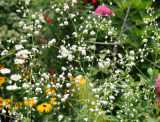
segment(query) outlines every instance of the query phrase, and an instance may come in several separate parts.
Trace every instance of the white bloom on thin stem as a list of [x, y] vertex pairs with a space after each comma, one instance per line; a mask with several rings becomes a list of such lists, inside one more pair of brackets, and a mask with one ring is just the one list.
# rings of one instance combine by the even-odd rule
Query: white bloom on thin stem
[[18, 86], [14, 85], [9, 85], [11, 86], [7, 86], [7, 90], [14, 90], [18, 89]]
[[15, 59], [14, 62], [16, 64], [24, 64], [24, 60], [22, 59]]
[[72, 3], [75, 4], [77, 3], [77, 0], [72, 0]]
[[58, 121], [61, 121], [63, 117], [63, 115], [59, 115], [58, 117]]
[[21, 75], [17, 74], [13, 74], [15, 75], [11, 75], [11, 79], [15, 81], [17, 81], [21, 79], [22, 78]]
[[29, 88], [29, 84], [23, 83], [22, 87], [25, 89]]
[[11, 72], [10, 69], [6, 68], [2, 69], [0, 71], [1, 74], [7, 74]]
[[96, 33], [93, 31], [91, 31], [90, 34], [92, 36], [94, 36]]
[[88, 34], [88, 30], [86, 28], [83, 32], [83, 34], [86, 34], [84, 35]]

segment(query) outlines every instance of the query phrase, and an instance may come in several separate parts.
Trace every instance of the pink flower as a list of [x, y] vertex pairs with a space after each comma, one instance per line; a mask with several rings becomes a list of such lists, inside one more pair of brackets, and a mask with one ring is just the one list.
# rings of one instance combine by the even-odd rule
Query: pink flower
[[160, 106], [160, 97], [158, 97], [156, 101], [156, 103], [158, 106], [159, 108]]
[[157, 102], [160, 102], [160, 97], [158, 97]]
[[155, 87], [156, 89], [160, 94], [160, 83], [159, 83], [158, 84], [157, 83]]
[[156, 78], [156, 83], [157, 81], [155, 88], [156, 88], [156, 92], [157, 90], [160, 94], [160, 76], [158, 76], [157, 80]]
[[160, 76], [158, 76], [159, 77], [155, 80], [160, 83]]
[[104, 16], [110, 14], [108, 15], [113, 15], [113, 11], [112, 11], [104, 5], [99, 5], [98, 7], [94, 12], [95, 15], [103, 15]]

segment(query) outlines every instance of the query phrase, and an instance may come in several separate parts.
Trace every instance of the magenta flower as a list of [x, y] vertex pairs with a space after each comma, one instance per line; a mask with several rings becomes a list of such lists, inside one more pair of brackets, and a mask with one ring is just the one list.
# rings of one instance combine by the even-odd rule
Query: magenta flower
[[160, 97], [158, 97], [157, 100], [157, 102], [160, 102]]
[[155, 85], [156, 92], [157, 90], [159, 94], [160, 92], [160, 76], [158, 76], [158, 78], [156, 80], [156, 87]]
[[158, 76], [159, 77], [155, 80], [160, 83], [160, 76]]
[[158, 97], [156, 101], [156, 103], [158, 106], [159, 108], [160, 106], [160, 97]]
[[112, 11], [104, 5], [99, 5], [98, 7], [94, 12], [95, 15], [104, 15], [102, 16], [109, 15], [113, 15], [113, 11]]

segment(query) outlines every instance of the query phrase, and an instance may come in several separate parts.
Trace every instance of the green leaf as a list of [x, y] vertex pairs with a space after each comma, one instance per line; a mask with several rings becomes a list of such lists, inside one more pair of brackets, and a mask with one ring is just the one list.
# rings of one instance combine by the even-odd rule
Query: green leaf
[[89, 41], [95, 42], [96, 40], [96, 38], [90, 38]]
[[151, 77], [153, 75], [153, 71], [152, 68], [148, 68], [147, 71], [147, 72]]
[[152, 118], [150, 117], [146, 119], [146, 122], [159, 122], [154, 118]]

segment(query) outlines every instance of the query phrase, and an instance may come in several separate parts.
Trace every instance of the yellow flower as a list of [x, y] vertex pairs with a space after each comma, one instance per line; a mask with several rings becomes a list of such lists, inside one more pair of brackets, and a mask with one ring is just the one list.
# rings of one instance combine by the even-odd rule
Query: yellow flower
[[4, 99], [3, 102], [4, 104], [9, 105], [9, 103], [12, 101], [9, 99]]
[[144, 113], [140, 114], [145, 117], [148, 117], [148, 114]]
[[1, 98], [0, 96], [0, 102], [4, 101], [3, 100], [2, 96]]
[[74, 81], [74, 77], [72, 76], [68, 78], [72, 81]]
[[0, 63], [0, 69], [4, 69], [5, 67], [5, 65]]
[[47, 96], [52, 95], [56, 93], [54, 89], [52, 89], [48, 88], [47, 90], [46, 88], [46, 92]]
[[66, 94], [68, 90], [66, 89], [64, 89], [64, 94]]
[[0, 99], [0, 108], [3, 108], [4, 106], [3, 105], [5, 105], [5, 107], [6, 107], [9, 108], [10, 108], [10, 104], [11, 100], [9, 99], [3, 99], [1, 96]]
[[56, 98], [50, 98], [49, 104], [50, 103], [53, 107], [56, 103]]
[[158, 115], [157, 120], [160, 120], [160, 116], [159, 117]]
[[23, 103], [17, 102], [16, 103], [13, 107], [15, 109], [18, 111], [19, 111], [19, 107], [23, 105], [21, 104]]
[[68, 105], [72, 107], [73, 106], [72, 103], [68, 103], [70, 104]]
[[4, 107], [3, 106], [3, 99], [4, 98], [0, 97], [0, 108]]
[[78, 86], [79, 84], [79, 86], [85, 83], [86, 81], [86, 79], [82, 77], [78, 78], [75, 78], [76, 81], [78, 81], [78, 83], [74, 83], [75, 86]]
[[79, 82], [78, 85], [81, 85], [86, 82], [86, 79], [84, 78], [79, 78]]
[[3, 106], [2, 102], [0, 102], [0, 108], [4, 107]]
[[41, 112], [46, 112], [46, 113], [51, 111], [51, 105], [47, 103], [43, 103], [37, 106], [37, 111], [43, 113]]
[[30, 98], [30, 100], [27, 99], [25, 100], [24, 101], [25, 106], [32, 106], [36, 104], [36, 100], [34, 98]]
[[0, 88], [1, 86], [5, 81], [5, 78], [7, 77], [1, 77], [0, 75]]

